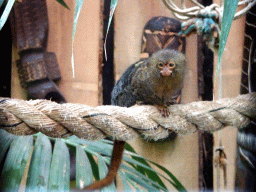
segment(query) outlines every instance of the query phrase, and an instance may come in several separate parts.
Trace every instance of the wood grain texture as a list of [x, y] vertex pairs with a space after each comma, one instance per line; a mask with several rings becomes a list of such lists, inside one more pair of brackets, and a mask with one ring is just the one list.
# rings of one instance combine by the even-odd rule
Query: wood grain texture
[[47, 0], [49, 19], [49, 25], [48, 51], [53, 51], [56, 53], [61, 72], [62, 78], [59, 84], [60, 89], [63, 93], [68, 102], [74, 102], [87, 104], [93, 106], [100, 104], [99, 97], [100, 97], [99, 90], [100, 86], [99, 82], [100, 72], [99, 68], [102, 55], [101, 41], [102, 33], [102, 28], [101, 5], [103, 1], [85, 1], [83, 5], [77, 25], [77, 27], [74, 44], [75, 78], [72, 74], [71, 56], [72, 50], [72, 34], [74, 14], [75, 5], [75, 1], [69, 0], [65, 1], [71, 10], [67, 9], [55, 1]]
[[[162, 16], [173, 17], [171, 12], [165, 8], [164, 4], [160, 1], [148, 0], [150, 1], [136, 0], [129, 1], [119, 1], [116, 9], [115, 16], [115, 59], [114, 61], [115, 65], [116, 81], [128, 66], [139, 60], [140, 56], [142, 31], [147, 21], [156, 16]], [[199, 164], [198, 159], [198, 133], [185, 136], [178, 136], [173, 142], [157, 143], [149, 143], [146, 141], [140, 139], [136, 139], [129, 143], [131, 143], [138, 153], [162, 165], [172, 172], [182, 183], [188, 190], [198, 190], [198, 168]], [[186, 55], [188, 63], [187, 72], [185, 76], [184, 87], [182, 93], [182, 102], [185, 103], [198, 100], [197, 87], [197, 44], [196, 46], [197, 39], [197, 35], [191, 35], [187, 40]], [[165, 183], [169, 190], [175, 190], [170, 184]]]

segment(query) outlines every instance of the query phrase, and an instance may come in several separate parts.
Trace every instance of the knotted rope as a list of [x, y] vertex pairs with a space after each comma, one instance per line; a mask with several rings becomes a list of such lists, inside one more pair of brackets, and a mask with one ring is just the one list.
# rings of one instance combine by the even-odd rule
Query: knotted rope
[[[186, 6], [186, 1], [182, 0], [180, 3], [181, 5], [179, 6], [175, 4], [175, 1], [171, 0], [162, 0], [162, 1], [167, 8], [173, 12], [174, 16], [180, 20], [184, 21], [196, 17], [201, 14], [206, 12], [209, 13], [209, 11], [217, 15], [221, 22], [223, 11], [223, 5], [219, 6], [219, 5], [215, 3], [210, 5], [206, 7], [195, 0], [187, 0], [187, 2], [191, 2], [189, 3], [195, 6], [187, 7]], [[256, 3], [256, 1], [254, 0], [239, 0], [238, 5], [238, 7], [242, 7], [243, 8], [238, 11], [237, 11], [234, 17], [234, 20], [238, 19], [245, 15]]]
[[[194, 6], [186, 7], [186, 1], [184, 0], [181, 1], [180, 6], [176, 5], [173, 0], [162, 0], [164, 4], [173, 14], [178, 19], [183, 21], [182, 26], [182, 30], [179, 34], [187, 35], [195, 31], [198, 35], [202, 35], [207, 44], [213, 51], [218, 49], [219, 39], [220, 35], [220, 31], [224, 8], [223, 5], [219, 6], [218, 4], [212, 4], [206, 7], [194, 0], [187, 0]], [[256, 4], [256, 0], [240, 0], [238, 3], [238, 7], [242, 7], [242, 9], [236, 12], [234, 16], [234, 20], [235, 20], [243, 16]]]
[[212, 132], [219, 130], [227, 126], [234, 126], [239, 129], [243, 128], [249, 124], [252, 118], [256, 118], [256, 93], [245, 94], [234, 98], [221, 99], [214, 102], [210, 101], [202, 101], [183, 104], [171, 105], [169, 108], [171, 115], [167, 118], [162, 117], [155, 106], [145, 105], [137, 105], [129, 108], [114, 106], [105, 106], [91, 107], [86, 105], [69, 103], [63, 104], [58, 104], [54, 102], [46, 100], [33, 100], [27, 101], [16, 99], [4, 98], [0, 98], [0, 128], [17, 135], [29, 135], [40, 132], [52, 137], [65, 137], [73, 135], [89, 140], [102, 139], [110, 135], [113, 139], [126, 141], [136, 137], [140, 134], [146, 138], [156, 140], [166, 138], [170, 133], [174, 131], [180, 134], [185, 134], [192, 133], [198, 130], [204, 130]]

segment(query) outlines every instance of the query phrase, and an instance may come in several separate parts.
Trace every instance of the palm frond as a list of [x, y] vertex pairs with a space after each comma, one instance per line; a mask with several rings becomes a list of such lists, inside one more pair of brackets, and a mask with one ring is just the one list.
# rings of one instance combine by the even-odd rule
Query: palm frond
[[87, 186], [93, 182], [93, 174], [92, 167], [90, 164], [90, 163], [89, 159], [87, 155], [80, 145], [79, 144], [76, 148], [76, 187], [78, 188], [82, 188], [86, 186]]
[[2, 173], [1, 172], [2, 185], [3, 191], [9, 191], [16, 190], [19, 188], [25, 169], [26, 166], [33, 148], [33, 136], [21, 136], [19, 137], [15, 137], [11, 143], [10, 146], [6, 159], [4, 163]]
[[[26, 191], [68, 191], [70, 187], [70, 157], [69, 150], [73, 152], [76, 156], [76, 188], [82, 188], [92, 183], [93, 179], [98, 180], [106, 176], [110, 162], [113, 145], [113, 142], [108, 140], [94, 141], [89, 141], [80, 139], [75, 136], [63, 139], [57, 139], [48, 137], [40, 133], [30, 136], [14, 136], [0, 129], [0, 148], [3, 149], [0, 153], [0, 162], [4, 163], [4, 167], [0, 174], [3, 179], [3, 189], [16, 190], [20, 187], [20, 183], [24, 174], [26, 165], [29, 165], [27, 181], [26, 182]], [[131, 146], [127, 144], [123, 159], [119, 173], [124, 191], [129, 191], [134, 188], [137, 191], [168, 191], [162, 180], [167, 180], [179, 191], [185, 191], [185, 189], [172, 173], [163, 167], [137, 154]], [[116, 191], [116, 186], [113, 184], [102, 189], [101, 191]], [[166, 176], [159, 173], [149, 165], [153, 164], [165, 172]]]
[[49, 178], [50, 168], [52, 157], [52, 147], [50, 141], [47, 136], [43, 135], [44, 134], [39, 134], [35, 142], [34, 147], [33, 153], [31, 159], [26, 186], [27, 186], [27, 190], [28, 192], [37, 191], [47, 191]]
[[69, 152], [64, 140], [62, 139], [56, 139], [53, 152], [51, 164], [50, 168], [49, 179], [48, 189], [49, 191], [53, 190], [58, 191], [67, 191], [69, 190], [70, 176], [70, 159]]
[[68, 9], [69, 9], [68, 5], [66, 4], [64, 0], [55, 0], [58, 2], [63, 6]]

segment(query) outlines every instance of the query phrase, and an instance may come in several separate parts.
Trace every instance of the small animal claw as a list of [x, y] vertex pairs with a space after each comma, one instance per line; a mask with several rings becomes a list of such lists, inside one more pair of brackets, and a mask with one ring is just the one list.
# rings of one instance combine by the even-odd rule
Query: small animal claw
[[170, 112], [168, 108], [169, 107], [157, 105], [156, 106], [160, 113], [163, 117], [168, 117], [170, 114]]

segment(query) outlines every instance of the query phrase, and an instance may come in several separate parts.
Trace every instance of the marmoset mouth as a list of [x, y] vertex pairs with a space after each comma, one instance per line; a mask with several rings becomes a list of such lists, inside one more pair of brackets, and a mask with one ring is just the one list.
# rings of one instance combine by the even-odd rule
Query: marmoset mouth
[[169, 76], [173, 76], [172, 75], [173, 72], [168, 70], [163, 70], [159, 72], [161, 73], [161, 75], [165, 77]]

